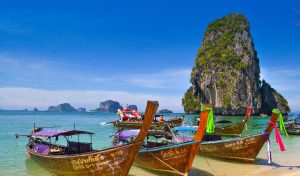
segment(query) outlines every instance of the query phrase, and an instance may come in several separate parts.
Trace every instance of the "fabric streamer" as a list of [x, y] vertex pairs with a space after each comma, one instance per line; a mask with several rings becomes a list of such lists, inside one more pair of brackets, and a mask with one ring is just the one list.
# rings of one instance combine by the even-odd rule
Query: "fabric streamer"
[[278, 114], [279, 116], [279, 120], [280, 124], [279, 124], [280, 126], [280, 130], [281, 132], [284, 131], [286, 136], [288, 137], [288, 134], [284, 125], [284, 123], [282, 115], [278, 109], [274, 109], [273, 108], [272, 113]]
[[208, 110], [209, 110], [209, 113], [207, 122], [206, 133], [210, 133], [208, 134], [214, 133], [215, 126], [214, 122], [213, 109], [214, 108], [208, 108], [202, 105], [201, 106], [201, 111]]
[[248, 114], [247, 113], [249, 119], [251, 117], [252, 107], [251, 106], [247, 106], [247, 110]]
[[271, 121], [270, 120], [270, 124], [274, 125], [275, 131], [276, 144], [277, 142], [279, 146], [281, 151], [283, 151], [281, 152], [285, 151], [285, 147], [280, 134], [279, 131], [277, 124]]
[[270, 140], [268, 134], [265, 132], [263, 132], [262, 135], [266, 138], [267, 146], [267, 153], [268, 163], [271, 164], [272, 162], [272, 158], [271, 149]]

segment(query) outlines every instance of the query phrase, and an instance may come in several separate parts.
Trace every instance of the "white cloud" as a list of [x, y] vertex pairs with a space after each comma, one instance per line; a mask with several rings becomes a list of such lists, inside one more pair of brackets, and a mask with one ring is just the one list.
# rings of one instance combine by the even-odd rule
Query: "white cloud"
[[[190, 69], [182, 68], [161, 70], [151, 73], [136, 73], [124, 75], [112, 75], [92, 78], [88, 75], [96, 75], [91, 72], [82, 73], [78, 70], [70, 70], [63, 65], [47, 60], [37, 60], [17, 59], [0, 55], [0, 71], [2, 79], [9, 83], [0, 84], [0, 108], [9, 109], [20, 109], [36, 107], [40, 109], [46, 109], [51, 105], [56, 105], [67, 101], [76, 107], [85, 107], [89, 109], [93, 109], [97, 107], [100, 101], [104, 101], [108, 99], [116, 100], [123, 104], [135, 104], [143, 109], [148, 99], [156, 100], [160, 101], [161, 108], [168, 108], [177, 112], [182, 112], [181, 99], [183, 94], [189, 86]], [[118, 91], [92, 90], [96, 87], [104, 86], [118, 88], [123, 91]], [[13, 85], [18, 85], [22, 83], [20, 87], [12, 86]], [[49, 90], [48, 86], [57, 91]], [[73, 89], [73, 87], [78, 87], [79, 90]], [[135, 92], [131, 91], [133, 87]], [[83, 86], [86, 90], [82, 90]], [[72, 90], [68, 88], [70, 86]], [[161, 90], [164, 92], [159, 92]]]
[[95, 82], [108, 83], [118, 83], [142, 87], [160, 89], [162, 88], [167, 89], [182, 88], [186, 89], [187, 88], [189, 84], [189, 80], [191, 69], [179, 68], [181, 69], [174, 69], [160, 70], [156, 72], [147, 74], [140, 73], [123, 75], [112, 75], [108, 78], [100, 77], [90, 79]]
[[104, 101], [110, 99], [118, 101], [122, 104], [136, 104], [142, 112], [144, 110], [147, 100], [157, 100], [160, 104], [160, 108], [168, 108], [176, 112], [183, 112], [181, 105], [181, 95], [175, 96], [177, 95], [172, 96], [149, 94], [135, 93], [123, 91], [115, 91], [93, 90], [48, 90], [31, 88], [17, 87], [6, 87], [4, 88], [0, 88], [0, 108], [7, 109], [22, 109], [27, 108], [31, 109], [35, 107], [39, 109], [47, 109], [51, 105], [57, 105], [61, 103], [67, 102], [76, 107], [85, 107], [88, 109], [94, 109], [98, 106], [100, 101]]

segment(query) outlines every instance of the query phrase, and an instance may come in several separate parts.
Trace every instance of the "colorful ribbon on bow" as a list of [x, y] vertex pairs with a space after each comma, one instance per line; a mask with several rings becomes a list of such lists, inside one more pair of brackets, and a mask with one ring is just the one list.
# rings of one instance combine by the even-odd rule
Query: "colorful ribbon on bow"
[[245, 124], [246, 134], [247, 136], [249, 134], [248, 129], [247, 122], [247, 118], [249, 118], [251, 117], [252, 107], [251, 106], [247, 106], [246, 109], [246, 114], [247, 112], [246, 116], [248, 117], [243, 120], [245, 120]]
[[209, 113], [207, 122], [206, 133], [210, 133], [208, 134], [214, 133], [215, 126], [214, 122], [213, 109], [214, 108], [208, 108], [202, 105], [201, 106], [201, 111], [208, 110], [209, 110]]
[[281, 136], [279, 132], [279, 130], [277, 124], [271, 121], [270, 120], [270, 124], [273, 125], [274, 125], [275, 131], [276, 144], [277, 142], [279, 146], [281, 151], [283, 151], [281, 152], [285, 151], [285, 147], [283, 142], [281, 138]]
[[279, 120], [280, 124], [279, 122], [280, 128], [281, 133], [283, 131], [284, 131], [286, 136], [288, 137], [288, 134], [284, 125], [284, 123], [282, 115], [278, 109], [274, 109], [273, 108], [272, 113], [278, 114], [279, 116]]
[[271, 148], [269, 136], [266, 132], [265, 130], [262, 134], [266, 139], [267, 145], [267, 154], [268, 162], [270, 165], [272, 161], [272, 157]]
[[246, 109], [246, 111], [249, 113], [247, 115], [249, 119], [251, 117], [252, 107], [251, 106], [247, 106]]

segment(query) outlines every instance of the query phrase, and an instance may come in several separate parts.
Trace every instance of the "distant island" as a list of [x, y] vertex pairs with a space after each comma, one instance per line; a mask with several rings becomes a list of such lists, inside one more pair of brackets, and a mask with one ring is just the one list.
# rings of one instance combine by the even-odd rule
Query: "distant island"
[[273, 108], [278, 108], [284, 115], [291, 111], [286, 99], [277, 91], [273, 88], [264, 80], [260, 80], [260, 68], [259, 61], [250, 32], [250, 24], [244, 15], [238, 14], [232, 14], [216, 20], [209, 24], [204, 35], [201, 46], [198, 51], [195, 62], [195, 66], [192, 68], [190, 81], [192, 85], [186, 92], [182, 100], [182, 104], [186, 113], [199, 113], [201, 103], [212, 104], [214, 108], [214, 113], [221, 115], [244, 115], [246, 106], [253, 106], [253, 114], [271, 114]]
[[[115, 113], [119, 110], [117, 109], [123, 109], [123, 108], [119, 102], [111, 100], [107, 100], [103, 102], [100, 102], [99, 108], [98, 108], [94, 110], [91, 111], [95, 112], [104, 112]], [[134, 110], [138, 110], [137, 106], [135, 105], [130, 105], [126, 106], [128, 108], [126, 109]]]
[[56, 106], [50, 106], [48, 109], [49, 112], [78, 112], [78, 110], [76, 109], [68, 103], [64, 103], [60, 104]]
[[167, 109], [163, 109], [159, 110], [159, 113], [173, 113], [171, 110]]
[[[21, 111], [28, 112], [26, 111], [39, 112], [87, 112], [86, 108], [82, 107], [80, 107], [77, 109], [69, 103], [61, 103], [61, 104], [49, 106], [47, 110], [40, 110], [35, 107], [34, 106], [33, 110], [28, 110], [27, 108], [22, 110], [10, 110], [13, 111]], [[119, 102], [111, 100], [107, 100], [103, 102], [100, 102], [99, 107], [93, 110], [90, 110], [90, 112], [102, 112], [115, 113], [119, 110], [117, 109], [123, 109], [123, 107]], [[138, 107], [135, 105], [126, 105], [125, 108], [132, 110], [138, 110]], [[7, 111], [4, 109], [0, 109], [0, 111]]]

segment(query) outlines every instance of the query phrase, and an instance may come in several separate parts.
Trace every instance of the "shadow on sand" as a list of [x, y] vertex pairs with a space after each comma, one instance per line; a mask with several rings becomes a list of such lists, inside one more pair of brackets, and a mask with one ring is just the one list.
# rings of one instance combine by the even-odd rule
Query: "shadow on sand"
[[189, 171], [189, 176], [214, 176], [214, 174], [208, 172], [203, 170], [201, 170], [197, 168], [191, 168], [190, 173]]
[[[197, 168], [192, 167], [188, 175], [191, 176], [214, 176], [213, 174], [203, 170], [201, 170]], [[164, 172], [156, 171], [149, 169], [138, 167], [145, 171], [154, 175], [165, 176], [174, 176], [174, 173], [168, 173]], [[129, 176], [137, 176], [135, 175], [129, 174]]]
[[254, 164], [258, 165], [271, 166], [275, 168], [288, 168], [290, 170], [296, 169], [300, 169], [300, 166], [285, 165], [281, 165], [274, 162], [273, 161], [270, 165], [268, 162], [268, 160], [259, 158], [256, 159]]
[[204, 157], [207, 158], [220, 161], [233, 163], [240, 164], [242, 163], [243, 164], [259, 165], [264, 166], [270, 166], [276, 168], [288, 168], [289, 170], [296, 169], [300, 169], [300, 166], [286, 165], [281, 165], [275, 162], [273, 162], [270, 164], [269, 165], [268, 160], [260, 158], [255, 159], [257, 160], [251, 161], [246, 161], [248, 160], [243, 161], [236, 159], [217, 158], [213, 157]]

